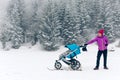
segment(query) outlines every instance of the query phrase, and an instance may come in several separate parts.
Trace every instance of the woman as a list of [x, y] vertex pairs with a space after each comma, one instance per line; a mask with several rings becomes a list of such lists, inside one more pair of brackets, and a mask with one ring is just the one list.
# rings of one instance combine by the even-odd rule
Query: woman
[[97, 56], [96, 67], [95, 66], [94, 70], [98, 70], [99, 68], [100, 59], [102, 54], [103, 54], [104, 62], [104, 69], [108, 69], [107, 64], [107, 49], [108, 43], [108, 39], [104, 34], [104, 29], [102, 29], [98, 31], [98, 33], [97, 37], [96, 37], [92, 40], [87, 42], [87, 44], [85, 44], [86, 46], [95, 42], [97, 42], [98, 48], [98, 52]]

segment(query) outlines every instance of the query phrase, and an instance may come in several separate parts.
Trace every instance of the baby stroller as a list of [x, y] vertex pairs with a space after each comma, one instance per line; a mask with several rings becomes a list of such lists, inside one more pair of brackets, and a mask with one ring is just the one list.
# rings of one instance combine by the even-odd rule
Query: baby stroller
[[[74, 58], [76, 57], [77, 59], [77, 55], [80, 54], [81, 54], [80, 48], [82, 47], [83, 52], [84, 51], [87, 51], [86, 46], [78, 46], [77, 44], [71, 44], [64, 46], [69, 49], [70, 50], [68, 50], [60, 55], [59, 58], [59, 60], [56, 60], [54, 67], [58, 70], [61, 69], [62, 65], [60, 61], [62, 61], [68, 65], [74, 70], [78, 70], [81, 66], [81, 65], [79, 61]], [[68, 59], [69, 59], [69, 60], [68, 61]]]

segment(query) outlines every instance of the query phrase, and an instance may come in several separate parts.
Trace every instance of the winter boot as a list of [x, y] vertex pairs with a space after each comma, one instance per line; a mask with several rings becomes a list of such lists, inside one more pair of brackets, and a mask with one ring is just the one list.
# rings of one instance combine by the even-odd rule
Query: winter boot
[[104, 69], [108, 70], [108, 67], [104, 67]]
[[99, 68], [97, 67], [95, 67], [94, 70], [99, 70]]

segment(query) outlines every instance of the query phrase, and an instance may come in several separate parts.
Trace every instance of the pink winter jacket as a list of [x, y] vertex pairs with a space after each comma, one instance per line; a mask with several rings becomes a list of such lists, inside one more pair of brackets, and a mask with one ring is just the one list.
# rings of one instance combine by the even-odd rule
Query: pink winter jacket
[[97, 42], [98, 48], [98, 49], [102, 51], [102, 50], [106, 50], [107, 48], [108, 42], [108, 38], [106, 36], [98, 37], [98, 36], [92, 40], [87, 42], [87, 44], [92, 44], [93, 42]]

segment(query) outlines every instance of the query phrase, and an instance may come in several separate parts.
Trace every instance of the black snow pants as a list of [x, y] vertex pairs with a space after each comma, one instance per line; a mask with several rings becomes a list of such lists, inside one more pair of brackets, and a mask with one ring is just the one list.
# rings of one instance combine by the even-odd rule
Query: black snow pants
[[96, 68], [99, 68], [100, 60], [102, 53], [103, 55], [104, 62], [103, 66], [106, 67], [107, 67], [107, 49], [102, 51], [99, 50], [97, 55]]

